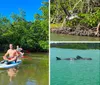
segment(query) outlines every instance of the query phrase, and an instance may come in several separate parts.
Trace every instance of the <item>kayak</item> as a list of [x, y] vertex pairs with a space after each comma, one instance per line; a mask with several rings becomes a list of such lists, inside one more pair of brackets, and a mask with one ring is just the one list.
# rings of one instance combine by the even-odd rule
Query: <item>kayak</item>
[[11, 64], [2, 63], [2, 65], [0, 62], [0, 69], [7, 69], [15, 67], [21, 64], [22, 60], [17, 60], [16, 64], [15, 62], [11, 62]]

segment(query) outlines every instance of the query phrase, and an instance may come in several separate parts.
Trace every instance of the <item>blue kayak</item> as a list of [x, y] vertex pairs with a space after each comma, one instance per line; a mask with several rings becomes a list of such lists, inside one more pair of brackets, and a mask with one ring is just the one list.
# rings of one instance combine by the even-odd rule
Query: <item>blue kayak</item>
[[13, 60], [13, 62], [10, 63], [12, 64], [3, 63], [1, 64], [0, 62], [0, 69], [6, 69], [15, 67], [21, 64], [22, 60], [17, 60], [16, 64]]

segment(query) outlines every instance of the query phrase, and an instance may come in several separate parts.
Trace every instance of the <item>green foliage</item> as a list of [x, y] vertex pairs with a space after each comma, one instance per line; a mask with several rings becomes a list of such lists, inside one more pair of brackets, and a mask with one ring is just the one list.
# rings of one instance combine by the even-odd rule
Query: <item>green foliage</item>
[[88, 27], [92, 27], [97, 26], [97, 25], [100, 20], [100, 9], [96, 10], [96, 11], [97, 12], [84, 14], [80, 14], [78, 15], [82, 18], [84, 18], [80, 20], [81, 25], [82, 24], [86, 24]]
[[34, 17], [36, 20], [40, 20], [41, 16], [39, 14], [35, 14]]
[[49, 5], [48, 2], [44, 2], [42, 3], [43, 5], [44, 6], [40, 7], [40, 9], [42, 12], [43, 13], [41, 17], [42, 19], [47, 20], [49, 19], [49, 10], [48, 12], [49, 8], [48, 9]]
[[74, 27], [78, 25], [76, 24], [79, 24], [80, 20], [76, 18], [72, 20], [66, 22], [66, 26], [70, 27]]
[[48, 42], [43, 41], [39, 41], [40, 46], [45, 50], [49, 48], [48, 46], [49, 42], [47, 41]]
[[48, 29], [49, 31], [48, 24], [49, 26], [48, 21], [48, 4], [47, 2], [43, 2], [43, 6], [41, 7], [40, 8], [40, 9], [42, 12], [41, 16], [40, 14], [36, 14], [34, 15], [35, 19], [33, 22], [29, 22], [26, 20], [25, 19], [26, 13], [21, 9], [19, 10], [20, 14], [14, 14], [16, 13], [11, 14], [11, 18], [10, 20], [4, 16], [0, 16], [0, 47], [3, 48], [5, 46], [7, 49], [8, 44], [13, 43], [15, 45], [20, 45], [23, 49], [27, 49], [33, 51], [47, 51], [48, 49]]
[[[98, 22], [100, 22], [100, 7], [99, 5], [100, 1], [86, 0], [60, 0], [54, 1], [56, 0], [51, 0], [50, 8], [51, 8], [50, 12], [51, 16], [50, 14], [51, 20], [51, 24], [63, 23], [64, 20], [67, 15], [66, 14], [64, 11], [64, 9], [62, 9], [62, 5], [65, 9], [65, 10], [69, 12], [70, 14], [77, 13], [77, 14], [79, 17], [80, 18], [76, 18], [72, 20], [66, 20], [66, 24], [64, 24], [68, 27], [75, 27], [80, 24], [81, 25], [85, 26], [89, 28], [91, 28], [97, 26]], [[62, 19], [59, 19], [60, 18]]]

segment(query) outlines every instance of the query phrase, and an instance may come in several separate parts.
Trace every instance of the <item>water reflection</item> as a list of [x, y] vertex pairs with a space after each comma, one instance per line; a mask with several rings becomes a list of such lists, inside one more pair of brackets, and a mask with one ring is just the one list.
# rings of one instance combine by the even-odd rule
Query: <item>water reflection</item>
[[26, 85], [36, 85], [36, 81], [32, 81], [28, 80], [26, 83]]
[[[9, 83], [7, 85], [19, 85], [19, 84], [22, 84], [22, 85], [38, 85], [36, 84], [36, 80], [29, 79], [30, 75], [31, 72], [29, 72], [28, 70], [25, 71], [24, 69], [24, 72], [21, 70], [22, 72], [21, 73], [24, 73], [23, 77], [20, 76], [19, 74], [20, 74], [20, 69], [17, 68], [11, 68], [7, 70], [7, 73], [9, 78], [8, 80], [9, 80]], [[24, 75], [27, 75], [26, 77]], [[19, 76], [22, 78], [19, 78]], [[29, 75], [29, 76], [28, 75]]]
[[9, 77], [9, 81], [12, 82], [12, 81], [16, 76], [18, 71], [17, 68], [11, 68], [7, 70], [8, 75]]
[[[43, 60], [42, 58], [41, 60], [42, 57], [39, 57], [42, 55], [42, 54], [40, 55], [38, 54], [36, 55], [35, 53], [35, 57], [36, 56], [38, 55], [38, 58], [39, 58], [41, 59], [32, 59], [31, 60], [25, 59], [23, 61], [21, 65], [20, 63], [20, 66], [16, 68], [12, 68], [4, 70], [0, 70], [0, 85], [48, 85], [48, 79], [49, 81], [48, 76], [48, 61], [47, 57], [44, 56], [47, 56], [43, 54], [43, 55]], [[30, 54], [30, 56], [33, 56], [33, 54]]]

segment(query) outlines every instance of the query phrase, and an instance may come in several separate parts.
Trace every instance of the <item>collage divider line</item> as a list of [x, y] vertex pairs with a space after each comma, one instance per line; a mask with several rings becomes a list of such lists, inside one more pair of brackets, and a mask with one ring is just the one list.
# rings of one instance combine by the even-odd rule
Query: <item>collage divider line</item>
[[49, 35], [48, 33], [49, 37], [49, 85], [50, 85], [50, 0], [49, 1], [49, 9], [48, 7], [49, 11]]

